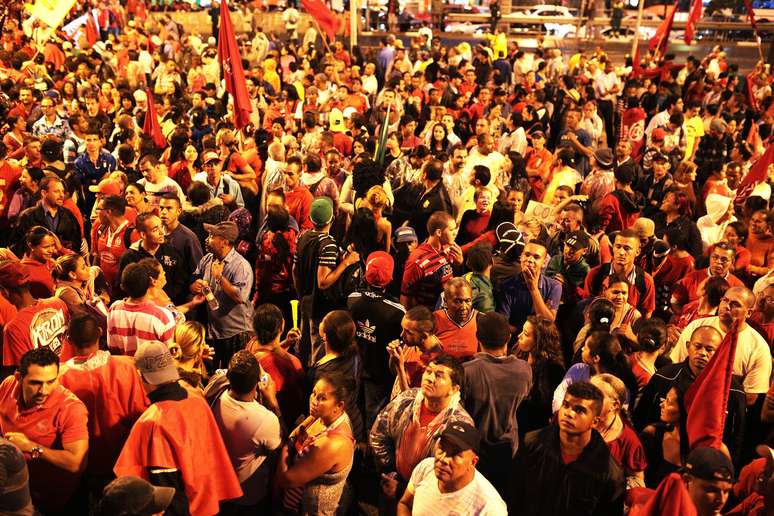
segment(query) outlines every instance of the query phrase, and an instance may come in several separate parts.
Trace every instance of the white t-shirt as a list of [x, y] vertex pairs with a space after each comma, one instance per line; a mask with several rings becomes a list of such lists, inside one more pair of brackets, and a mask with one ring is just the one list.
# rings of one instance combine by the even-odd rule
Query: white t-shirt
[[245, 493], [238, 503], [248, 505], [257, 503], [267, 495], [270, 472], [266, 459], [268, 454], [278, 448], [282, 443], [280, 425], [277, 416], [256, 401], [245, 402], [234, 399], [226, 390], [213, 407], [213, 414], [220, 430], [230, 458]]
[[[739, 333], [734, 363], [733, 374], [743, 376], [743, 385], [745, 392], [749, 394], [766, 393], [769, 389], [769, 383], [772, 367], [772, 359], [769, 346], [764, 338], [748, 324], [745, 329]], [[670, 355], [671, 360], [675, 363], [684, 361], [688, 357], [687, 344], [695, 330], [702, 326], [710, 326], [716, 329], [725, 337], [726, 332], [721, 328], [718, 315], [694, 320], [685, 327]]]
[[492, 485], [480, 472], [476, 471], [474, 478], [470, 483], [460, 490], [449, 493], [441, 493], [438, 487], [438, 480], [434, 472], [434, 458], [430, 457], [423, 460], [417, 465], [412, 473], [409, 485], [414, 490], [414, 496], [412, 512], [412, 516], [466, 516], [507, 515], [506, 504]]

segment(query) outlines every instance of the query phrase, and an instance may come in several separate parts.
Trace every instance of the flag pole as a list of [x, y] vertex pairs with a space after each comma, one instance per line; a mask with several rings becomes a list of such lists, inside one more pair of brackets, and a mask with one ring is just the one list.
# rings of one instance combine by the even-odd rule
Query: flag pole
[[640, 31], [644, 10], [645, 0], [639, 0], [638, 5], [638, 13], [635, 28], [635, 32], [632, 43], [631, 51], [631, 55], [634, 56], [636, 51], [636, 47], [639, 45], [640, 35]]
[[350, 52], [352, 52], [354, 48], [358, 43], [358, 29], [359, 25], [358, 10], [358, 0], [350, 0]]

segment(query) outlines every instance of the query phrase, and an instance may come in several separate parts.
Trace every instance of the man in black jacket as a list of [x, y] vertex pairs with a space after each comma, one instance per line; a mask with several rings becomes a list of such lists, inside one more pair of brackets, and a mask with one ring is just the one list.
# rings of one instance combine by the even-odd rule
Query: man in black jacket
[[366, 287], [350, 294], [346, 302], [356, 326], [357, 344], [363, 359], [362, 390], [366, 428], [370, 428], [381, 410], [389, 400], [394, 378], [388, 369], [389, 358], [387, 344], [399, 338], [402, 332], [401, 322], [405, 314], [405, 307], [386, 294], [385, 289], [392, 281], [394, 269], [394, 261], [391, 255], [383, 251], [375, 251], [366, 258], [365, 275]]
[[[708, 363], [724, 339], [718, 330], [710, 326], [700, 326], [693, 333], [687, 346], [688, 357], [685, 361], [663, 367], [654, 374], [644, 389], [633, 413], [633, 420], [636, 430], [641, 431], [648, 425], [660, 420], [660, 402], [673, 387], [684, 393]], [[746, 401], [745, 394], [739, 377], [734, 376], [730, 387], [723, 441], [728, 447], [734, 461], [738, 463], [744, 436]]]
[[49, 176], [43, 178], [40, 183], [41, 199], [37, 205], [26, 209], [20, 215], [16, 230], [16, 238], [11, 240], [16, 243], [11, 248], [19, 256], [23, 256], [25, 250], [25, 235], [33, 226], [42, 226], [50, 230], [57, 236], [64, 247], [76, 253], [80, 253], [81, 249], [82, 235], [79, 223], [73, 214], [67, 209], [63, 207], [66, 193], [64, 183], [59, 177]]
[[524, 516], [551, 516], [555, 515], [574, 516], [596, 515], [601, 516], [623, 514], [623, 500], [625, 485], [623, 472], [611, 455], [608, 447], [601, 437], [593, 428], [597, 422], [603, 405], [603, 394], [598, 388], [587, 382], [576, 382], [569, 385], [558, 415], [558, 423], [527, 434], [515, 457], [511, 471], [509, 497], [507, 501], [509, 513]]
[[163, 289], [172, 301], [177, 305], [182, 304], [186, 301], [188, 294], [188, 288], [192, 281], [191, 274], [186, 268], [183, 259], [177, 250], [170, 244], [165, 242], [165, 237], [162, 223], [159, 217], [151, 213], [139, 215], [136, 220], [136, 228], [141, 238], [131, 246], [121, 258], [119, 268], [121, 273], [128, 264], [137, 262], [144, 258], [152, 257], [159, 261], [165, 273], [166, 279], [166, 284]]
[[420, 242], [424, 240], [428, 237], [427, 223], [431, 215], [438, 211], [442, 211], [452, 213], [452, 206], [450, 198], [442, 180], [443, 176], [443, 164], [439, 160], [433, 159], [428, 162], [424, 167], [422, 174], [422, 182], [424, 187], [424, 191], [419, 198], [415, 206], [415, 209], [410, 216], [410, 226], [414, 228]]

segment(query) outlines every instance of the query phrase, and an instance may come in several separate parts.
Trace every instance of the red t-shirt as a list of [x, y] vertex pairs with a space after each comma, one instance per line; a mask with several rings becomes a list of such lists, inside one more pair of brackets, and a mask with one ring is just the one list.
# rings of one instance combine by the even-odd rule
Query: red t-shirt
[[17, 311], [16, 307], [9, 302], [5, 297], [0, 294], [0, 326], [4, 326], [16, 316]]
[[18, 181], [21, 173], [21, 168], [11, 164], [7, 161], [3, 160], [0, 163], [0, 219], [4, 219], [7, 215], [7, 211], [13, 192], [18, 185]]
[[90, 450], [87, 471], [99, 475], [109, 475], [134, 422], [142, 415], [149, 403], [132, 359], [124, 356], [112, 356], [106, 351], [99, 351], [89, 356], [75, 356], [62, 365], [59, 383], [74, 393], [87, 406], [89, 416], [88, 427], [90, 439]]
[[145, 411], [132, 428], [114, 468], [116, 476], [136, 476], [149, 480], [148, 467], [177, 469], [181, 472], [191, 516], [212, 516], [219, 513], [219, 502], [241, 497], [243, 493], [217, 425], [210, 409], [203, 397], [192, 389], [188, 389], [188, 398], [179, 401], [167, 400], [154, 403]]
[[313, 225], [309, 217], [310, 210], [314, 197], [306, 186], [298, 184], [292, 191], [285, 192], [285, 199], [289, 214], [294, 218], [302, 231], [308, 229], [313, 229]]
[[55, 289], [55, 284], [51, 272], [55, 265], [53, 261], [49, 261], [49, 263], [42, 263], [29, 257], [25, 257], [19, 262], [27, 266], [29, 274], [29, 285], [31, 294], [36, 298], [46, 298], [54, 295]]
[[262, 353], [257, 356], [260, 364], [266, 373], [270, 375], [275, 384], [277, 399], [284, 420], [288, 426], [294, 425], [297, 418], [306, 411], [306, 401], [304, 383], [305, 379], [304, 372], [301, 362], [294, 355], [287, 353]]
[[18, 366], [21, 358], [27, 351], [44, 346], [49, 347], [60, 356], [60, 361], [65, 361], [72, 356], [72, 349], [65, 337], [70, 316], [67, 306], [61, 299], [53, 298], [36, 300], [36, 303], [18, 311], [17, 315], [3, 328], [3, 366]]
[[127, 219], [114, 233], [108, 228], [103, 231], [99, 231], [95, 236], [95, 242], [94, 251], [97, 256], [97, 262], [102, 270], [106, 281], [113, 288], [118, 286], [120, 282], [119, 269], [120, 259], [127, 250], [125, 232], [130, 231], [129, 237], [130, 245], [140, 239], [140, 233], [135, 230]]
[[628, 424], [624, 423], [623, 431], [619, 437], [613, 441], [607, 443], [612, 456], [627, 473], [634, 473], [644, 471], [647, 466], [646, 454], [637, 434]]
[[[5, 379], [0, 386], [0, 431], [4, 434], [8, 432], [21, 432], [30, 440], [45, 447], [60, 450], [64, 450], [64, 445], [87, 440], [89, 436], [87, 427], [88, 415], [86, 407], [72, 392], [61, 386], [57, 386], [43, 404], [30, 408], [25, 408], [22, 404], [21, 384], [12, 376]], [[45, 511], [59, 509], [69, 500], [79, 485], [79, 476], [61, 469], [42, 459], [32, 461], [29, 454], [25, 454], [28, 461], [30, 491], [34, 505]]]
[[[672, 302], [681, 305], [685, 305], [698, 299], [698, 286], [709, 278], [709, 269], [702, 269], [693, 272], [684, 277], [676, 286], [672, 294]], [[731, 287], [740, 286], [744, 286], [744, 283], [731, 273], [725, 277]]]

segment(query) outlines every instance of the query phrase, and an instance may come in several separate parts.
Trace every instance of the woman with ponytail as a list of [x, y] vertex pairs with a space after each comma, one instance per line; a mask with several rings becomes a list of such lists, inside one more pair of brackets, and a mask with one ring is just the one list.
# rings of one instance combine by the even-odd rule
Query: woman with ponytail
[[627, 389], [623, 382], [614, 375], [603, 373], [593, 377], [590, 382], [600, 389], [604, 396], [604, 400], [602, 410], [595, 428], [607, 444], [613, 457], [625, 472], [627, 488], [638, 487], [645, 487], [644, 474], [647, 464], [645, 451], [636, 432], [633, 428], [629, 417], [626, 400], [627, 396]]
[[298, 230], [290, 227], [290, 217], [286, 207], [272, 205], [267, 208], [267, 229], [258, 243], [255, 273], [256, 286], [254, 302], [256, 306], [264, 303], [271, 302], [280, 308], [286, 321], [292, 320], [291, 316], [290, 301], [293, 296], [292, 271], [292, 263], [296, 248]]
[[54, 272], [54, 276], [56, 280], [56, 296], [65, 302], [72, 317], [79, 314], [89, 312], [86, 307], [86, 303], [90, 300], [92, 296], [86, 288], [91, 276], [89, 268], [82, 256], [75, 254], [71, 254], [60, 257], [55, 263]]
[[689, 444], [686, 429], [687, 414], [683, 400], [684, 393], [674, 386], [661, 401], [660, 416], [660, 422], [647, 426], [639, 436], [644, 447], [648, 464], [645, 474], [645, 485], [654, 490], [665, 477], [683, 467], [689, 450]]
[[588, 336], [581, 351], [582, 362], [574, 364], [567, 372], [564, 378], [555, 391], [553, 401], [553, 413], [557, 411], [561, 405], [568, 385], [577, 381], [589, 381], [593, 376], [604, 373], [610, 373], [621, 379], [627, 387], [628, 392], [627, 403], [632, 403], [637, 393], [637, 381], [633, 373], [628, 359], [621, 346], [619, 339], [615, 336], [603, 331], [595, 331]]

